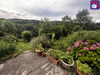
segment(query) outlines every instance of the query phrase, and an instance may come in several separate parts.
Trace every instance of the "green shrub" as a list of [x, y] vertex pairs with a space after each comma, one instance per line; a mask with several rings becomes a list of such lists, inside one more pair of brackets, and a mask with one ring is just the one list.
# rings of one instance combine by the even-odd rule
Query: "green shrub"
[[100, 42], [100, 38], [99, 40], [100, 36], [100, 30], [96, 31], [81, 31], [76, 33], [76, 35], [79, 37], [77, 38], [83, 40], [81, 41], [86, 41], [87, 39], [90, 40], [94, 40], [98, 42]]
[[37, 49], [38, 52], [45, 50], [44, 49], [42, 46], [42, 44], [37, 45], [38, 48]]
[[73, 63], [71, 59], [72, 59], [72, 57], [66, 54], [65, 54], [61, 56], [61, 58], [64, 62], [68, 64], [72, 64]]
[[1, 57], [12, 54], [16, 51], [16, 46], [12, 43], [8, 43], [10, 44], [6, 43], [8, 42], [0, 41], [0, 57]]
[[52, 57], [54, 59], [59, 60], [62, 54], [63, 55], [65, 54], [60, 50], [50, 49], [48, 53], [48, 55]]
[[31, 40], [32, 35], [30, 31], [23, 31], [22, 34], [21, 34], [23, 39], [28, 42]]
[[0, 31], [0, 37], [4, 36], [4, 32], [2, 31]]
[[66, 36], [68, 37], [61, 38], [58, 40], [54, 42], [54, 44], [53, 48], [58, 49], [65, 51], [66, 51], [66, 47], [67, 48], [74, 45], [74, 41], [75, 42], [79, 40], [86, 41], [87, 39], [90, 40], [94, 40], [98, 42], [99, 44], [100, 40], [100, 31], [78, 31], [80, 32], [75, 32], [71, 35]]
[[73, 29], [74, 32], [83, 30], [81, 26], [80, 28], [80, 25], [76, 25]]
[[9, 36], [5, 36], [1, 39], [3, 40], [10, 43], [18, 42], [18, 38], [17, 37], [12, 35], [7, 35]]
[[92, 70], [89, 66], [89, 65], [85, 63], [86, 64], [82, 64], [78, 59], [76, 62], [77, 67], [78, 65], [78, 69], [80, 72], [84, 72], [83, 73], [88, 75]]
[[30, 43], [31, 47], [33, 48], [37, 48], [37, 45], [42, 44], [43, 48], [49, 48], [51, 44], [50, 45], [50, 40], [49, 40], [44, 36], [39, 36], [37, 37], [32, 39]]

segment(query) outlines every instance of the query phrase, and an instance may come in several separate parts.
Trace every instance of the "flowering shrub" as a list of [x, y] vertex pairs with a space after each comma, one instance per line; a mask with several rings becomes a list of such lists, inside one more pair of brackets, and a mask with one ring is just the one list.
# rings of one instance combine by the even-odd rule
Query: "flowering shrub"
[[67, 50], [66, 54], [68, 54], [72, 56], [73, 56], [74, 60], [78, 60], [77, 59], [84, 63], [85, 62], [89, 64], [90, 66], [97, 67], [100, 69], [100, 48], [96, 46], [98, 45], [96, 44], [97, 42], [93, 40], [88, 40], [85, 42], [83, 42], [80, 40], [76, 42], [75, 41], [74, 46], [67, 48]]

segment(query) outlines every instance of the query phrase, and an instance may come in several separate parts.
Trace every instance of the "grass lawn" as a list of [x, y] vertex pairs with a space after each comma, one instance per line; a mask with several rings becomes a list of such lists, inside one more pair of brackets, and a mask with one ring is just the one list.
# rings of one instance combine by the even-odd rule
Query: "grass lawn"
[[24, 42], [17, 42], [16, 45], [16, 49], [17, 49], [19, 53], [27, 50], [31, 50], [32, 49], [29, 44], [30, 43]]

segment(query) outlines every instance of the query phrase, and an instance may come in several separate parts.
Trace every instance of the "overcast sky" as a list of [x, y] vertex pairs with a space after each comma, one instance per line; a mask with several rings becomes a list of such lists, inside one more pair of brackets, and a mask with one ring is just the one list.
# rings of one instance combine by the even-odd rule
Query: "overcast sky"
[[100, 22], [100, 9], [98, 10], [90, 10], [90, 0], [0, 0], [0, 18], [13, 18], [28, 19], [38, 19], [38, 20], [45, 17], [50, 19], [51, 20], [61, 20], [62, 17], [66, 15], [68, 15], [72, 17], [74, 19], [78, 11], [84, 9], [88, 9], [90, 13], [90, 14], [93, 18], [94, 21]]

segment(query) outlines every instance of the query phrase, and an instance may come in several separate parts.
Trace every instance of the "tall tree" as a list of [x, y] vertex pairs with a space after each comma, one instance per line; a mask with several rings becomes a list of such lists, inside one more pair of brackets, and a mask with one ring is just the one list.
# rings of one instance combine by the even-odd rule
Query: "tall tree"
[[63, 17], [62, 20], [64, 22], [72, 22], [71, 17], [70, 17], [67, 15]]
[[50, 30], [52, 26], [52, 24], [48, 18], [43, 18], [45, 19], [41, 19], [41, 21], [39, 25], [40, 25], [39, 32], [40, 34], [44, 34], [49, 33]]
[[80, 24], [84, 24], [84, 26], [87, 22], [88, 24], [92, 22], [92, 17], [90, 15], [89, 11], [86, 9], [82, 9], [84, 10], [79, 10], [79, 11], [76, 15], [77, 22]]
[[2, 28], [5, 33], [14, 34], [15, 36], [16, 32], [16, 26], [13, 24], [15, 23], [13, 23], [9, 20], [2, 20]]

